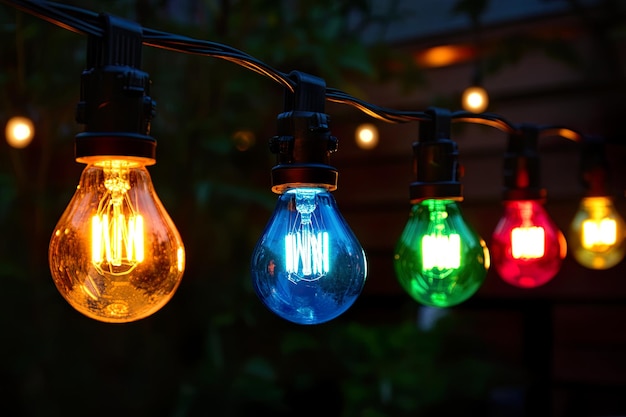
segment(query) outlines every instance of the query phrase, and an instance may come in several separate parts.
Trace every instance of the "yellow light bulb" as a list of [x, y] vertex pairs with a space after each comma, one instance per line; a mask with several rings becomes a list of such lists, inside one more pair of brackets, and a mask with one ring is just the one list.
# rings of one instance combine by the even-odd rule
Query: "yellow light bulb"
[[87, 316], [100, 321], [120, 323], [138, 320], [153, 314], [169, 301], [179, 285], [184, 269], [185, 262], [183, 245], [177, 230], [154, 191], [148, 172], [140, 160], [122, 159], [108, 160], [101, 159], [90, 162], [83, 172], [76, 193], [58, 223], [50, 243], [49, 258], [52, 276], [58, 289], [65, 299], [76, 309]]
[[463, 93], [462, 98], [462, 105], [465, 110], [476, 113], [482, 113], [487, 109], [489, 102], [487, 91], [483, 88], [479, 86], [471, 86], [466, 89]]
[[581, 265], [593, 269], [607, 269], [613, 267], [621, 261], [626, 253], [626, 242], [624, 238], [624, 231], [625, 225], [624, 221], [615, 208], [611, 198], [601, 196], [597, 197], [586, 197], [582, 199], [578, 210], [574, 217], [570, 229], [570, 238], [572, 250], [575, 258]]
[[5, 134], [7, 142], [9, 145], [15, 148], [24, 148], [30, 144], [34, 136], [35, 131], [33, 122], [28, 117], [12, 117], [7, 123], [5, 130]]

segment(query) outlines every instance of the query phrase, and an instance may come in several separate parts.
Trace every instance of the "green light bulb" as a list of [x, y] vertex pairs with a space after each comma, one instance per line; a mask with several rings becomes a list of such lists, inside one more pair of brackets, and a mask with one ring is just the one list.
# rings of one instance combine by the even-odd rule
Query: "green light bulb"
[[396, 247], [394, 264], [398, 280], [406, 291], [416, 300], [425, 305], [440, 307], [448, 307], [461, 303], [473, 295], [483, 283], [489, 266], [489, 253], [485, 243], [480, 237], [465, 221], [456, 202], [452, 200], [438, 200], [428, 199], [412, 206], [409, 220]]

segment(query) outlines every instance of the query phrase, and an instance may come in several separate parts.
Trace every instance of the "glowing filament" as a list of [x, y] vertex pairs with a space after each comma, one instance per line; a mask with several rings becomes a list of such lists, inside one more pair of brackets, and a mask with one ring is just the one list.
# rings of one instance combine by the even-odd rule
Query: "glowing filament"
[[315, 234], [308, 228], [304, 227], [303, 229], [294, 233], [288, 233], [285, 240], [286, 270], [289, 274], [294, 274], [301, 279], [312, 281], [317, 280], [329, 272], [329, 237], [327, 232], [319, 232]]
[[178, 271], [183, 272], [185, 264], [185, 255], [184, 250], [182, 247], [178, 247], [177, 252], [177, 265]]
[[91, 261], [98, 271], [119, 275], [128, 273], [133, 270], [135, 266], [143, 261], [145, 257], [144, 248], [144, 219], [133, 206], [127, 192], [131, 188], [128, 177], [129, 173], [129, 165], [124, 161], [102, 161], [105, 176], [104, 183], [106, 191], [101, 198], [96, 214], [92, 217], [91, 232]]
[[459, 234], [452, 234], [450, 235], [427, 235], [422, 237], [422, 258], [423, 268], [429, 270], [434, 268], [443, 269], [455, 269], [460, 267], [461, 251], [461, 243]]
[[124, 263], [136, 264], [144, 261], [144, 236], [143, 217], [140, 215], [132, 215], [127, 221], [122, 213], [110, 220], [107, 214], [93, 216], [92, 221], [92, 262], [97, 265], [101, 264], [105, 261], [114, 266], [120, 266]]
[[617, 225], [615, 220], [606, 218], [599, 220], [587, 220], [583, 222], [582, 229], [582, 244], [585, 249], [590, 249], [597, 246], [610, 246], [615, 244], [617, 240]]
[[533, 227], [517, 227], [512, 229], [511, 236], [511, 243], [512, 255], [514, 259], [534, 259], [543, 257], [545, 252], [545, 230], [541, 227], [531, 226]]

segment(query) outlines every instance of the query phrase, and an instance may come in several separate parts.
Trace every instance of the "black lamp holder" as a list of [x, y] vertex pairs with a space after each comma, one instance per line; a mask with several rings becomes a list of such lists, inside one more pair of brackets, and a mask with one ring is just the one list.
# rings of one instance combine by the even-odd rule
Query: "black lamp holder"
[[611, 176], [605, 150], [605, 142], [603, 139], [594, 137], [585, 137], [580, 144], [581, 157], [580, 162], [580, 180], [585, 188], [585, 197], [592, 197], [607, 196], [610, 195], [608, 188]]
[[155, 113], [156, 104], [149, 96], [150, 80], [149, 75], [139, 69], [141, 64], [142, 28], [139, 24], [109, 15], [101, 14], [100, 18], [104, 31], [102, 36], [90, 35], [88, 40], [87, 57], [87, 67], [81, 75], [81, 90], [80, 101], [77, 106], [76, 118], [77, 122], [85, 125], [85, 131], [77, 135], [75, 141], [75, 155], [77, 161], [86, 163], [103, 156], [120, 156], [140, 160], [147, 165], [155, 164], [156, 148], [156, 140], [149, 135], [151, 121]]
[[289, 78], [296, 82], [293, 92], [286, 88], [284, 106], [284, 112], [278, 115], [277, 122], [277, 135], [270, 139], [270, 150], [277, 155], [277, 165], [272, 168], [272, 191], [280, 194], [289, 188], [310, 186], [325, 188], [330, 191], [334, 191], [337, 187], [337, 170], [330, 165], [330, 154], [337, 150], [337, 139], [330, 134], [329, 125], [329, 116], [323, 112], [326, 99], [326, 85], [322, 79], [298, 71], [294, 71], [289, 74]]
[[522, 124], [517, 131], [511, 132], [508, 136], [508, 141], [503, 163], [504, 178], [503, 200], [544, 200], [546, 197], [546, 190], [540, 186], [540, 158], [538, 150], [538, 140], [540, 133], [540, 128], [533, 125]]
[[450, 139], [452, 116], [449, 110], [432, 107], [424, 112], [430, 116], [430, 121], [424, 121], [419, 123], [419, 141], [413, 143], [415, 181], [410, 186], [410, 198], [412, 205], [427, 199], [447, 199], [460, 201], [463, 199], [462, 186], [460, 182], [461, 170], [458, 161], [458, 148], [456, 143]]

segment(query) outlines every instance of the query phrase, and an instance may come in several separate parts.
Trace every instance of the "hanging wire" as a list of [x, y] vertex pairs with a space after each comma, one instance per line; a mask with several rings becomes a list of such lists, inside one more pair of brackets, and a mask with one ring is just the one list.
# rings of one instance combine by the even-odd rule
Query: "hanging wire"
[[293, 92], [295, 86], [295, 82], [287, 77], [288, 75], [277, 70], [248, 54], [235, 48], [225, 45], [209, 41], [200, 40], [147, 28], [143, 28], [143, 43], [146, 45], [168, 50], [186, 53], [213, 57], [223, 59], [234, 63], [271, 79]]
[[[162, 49], [217, 58], [231, 62], [264, 76], [272, 80], [293, 92], [295, 88], [295, 81], [290, 79], [287, 74], [279, 71], [246, 53], [235, 48], [214, 42], [201, 40], [148, 28], [142, 28], [143, 44]], [[28, 13], [68, 30], [85, 35], [100, 37], [104, 36], [104, 31], [101, 26], [101, 16], [97, 13], [69, 5], [38, 0], [27, 1], [23, 0], [0, 0]], [[378, 106], [352, 96], [338, 89], [332, 88], [326, 88], [326, 97], [328, 101], [353, 106], [369, 116], [388, 123], [403, 123], [417, 121], [426, 122], [431, 120], [431, 116], [424, 112], [408, 111], [402, 111]], [[497, 115], [489, 114], [473, 114], [466, 112], [458, 112], [453, 115], [453, 121], [468, 121], [485, 124], [507, 132], [513, 129], [512, 125]]]
[[432, 118], [427, 114], [423, 112], [400, 111], [392, 109], [380, 107], [356, 98], [340, 90], [332, 88], [326, 88], [326, 95], [328, 101], [350, 105], [360, 110], [370, 116], [389, 123], [403, 123], [413, 121], [428, 121]]
[[585, 136], [583, 134], [572, 129], [560, 126], [539, 126], [539, 138], [556, 137], [560, 137], [576, 142], [582, 142], [585, 140]]
[[[17, 9], [54, 24], [70, 31], [80, 34], [102, 37], [104, 32], [102, 28], [97, 24], [90, 24], [89, 20], [93, 20], [91, 13], [79, 8], [50, 2], [42, 1], [8, 0], [0, 0], [3, 2], [11, 5]], [[78, 14], [79, 17], [73, 16]]]
[[[252, 56], [235, 48], [214, 42], [201, 40], [148, 28], [142, 28], [143, 44], [149, 46], [172, 51], [218, 58], [234, 63], [268, 78], [291, 91], [295, 90], [296, 82], [289, 78], [288, 74], [281, 72]], [[100, 37], [105, 36], [100, 14], [74, 6], [41, 0], [0, 0], [0, 1], [65, 29], [79, 34]], [[433, 119], [428, 113], [416, 111], [403, 111], [378, 106], [352, 96], [336, 88], [326, 88], [326, 99], [331, 102], [349, 105], [376, 119], [389, 123], [429, 122]], [[474, 113], [462, 110], [452, 113], [452, 122], [468, 122], [486, 125], [507, 133], [519, 132], [520, 128], [498, 115], [490, 113]], [[539, 127], [541, 137], [559, 136], [580, 143], [583, 139], [583, 135], [569, 128], [557, 126]]]
[[463, 110], [452, 113], [452, 120], [459, 122], [467, 122], [481, 124], [493, 127], [506, 133], [514, 133], [519, 131], [519, 127], [515, 125], [498, 115], [491, 113], [474, 113]]
[[[233, 47], [213, 42], [201, 40], [147, 28], [142, 28], [143, 44], [154, 47], [183, 53], [200, 55], [223, 59], [229, 61], [267, 77], [292, 91], [295, 86], [294, 81], [290, 80], [287, 75], [273, 68], [259, 60]], [[104, 36], [104, 31], [101, 26], [101, 18], [100, 14], [76, 7], [58, 3], [34, 0], [29, 1], [21, 0], [0, 0], [34, 16], [63, 28], [79, 34], [100, 37]]]

